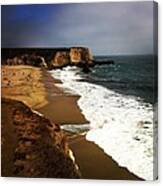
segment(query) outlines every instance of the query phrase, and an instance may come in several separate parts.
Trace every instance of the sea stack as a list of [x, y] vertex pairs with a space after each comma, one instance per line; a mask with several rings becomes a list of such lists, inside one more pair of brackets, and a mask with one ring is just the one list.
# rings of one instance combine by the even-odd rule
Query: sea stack
[[84, 66], [88, 66], [92, 64], [93, 62], [93, 56], [89, 48], [83, 47], [72, 47], [67, 51], [63, 51], [61, 50], [56, 52], [52, 61], [52, 67], [54, 68], [58, 68], [68, 66], [68, 65], [73, 66], [79, 66], [84, 68]]
[[54, 68], [66, 66], [66, 65], [70, 64], [70, 59], [69, 52], [65, 51], [58, 51], [55, 55], [55, 56], [52, 62], [52, 65]]
[[72, 47], [70, 50], [70, 59], [72, 64], [77, 64], [83, 62], [87, 63], [88, 64], [92, 63], [93, 59], [92, 53], [91, 52], [89, 48], [79, 47]]
[[46, 68], [51, 69], [61, 68], [67, 66], [78, 66], [84, 68], [88, 68], [89, 66], [93, 66], [94, 61], [93, 56], [90, 49], [86, 47], [71, 47], [69, 48], [48, 48], [44, 49], [40, 48], [25, 48], [19, 49], [7, 48], [3, 48], [2, 51], [2, 64], [5, 65], [27, 65]]

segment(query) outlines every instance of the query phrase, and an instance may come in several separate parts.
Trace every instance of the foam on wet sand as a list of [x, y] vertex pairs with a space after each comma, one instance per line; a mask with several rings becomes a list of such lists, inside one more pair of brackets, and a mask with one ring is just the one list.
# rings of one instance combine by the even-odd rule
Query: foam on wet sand
[[[61, 86], [66, 88], [81, 96], [78, 102], [78, 104], [87, 120], [90, 122], [90, 129], [86, 136], [86, 139], [95, 143], [104, 150], [104, 152], [112, 157], [119, 165], [123, 167], [127, 167], [130, 171], [142, 178], [148, 180], [154, 180], [153, 171], [154, 167], [153, 152], [154, 145], [153, 140], [154, 132], [153, 127], [154, 124], [153, 119], [153, 107], [151, 104], [143, 102], [141, 99], [133, 96], [126, 96], [105, 88], [101, 86], [82, 81], [77, 81], [83, 78], [79, 74], [78, 68], [74, 67], [67, 67], [66, 69], [53, 71], [51, 73], [54, 78], [60, 79], [63, 83]], [[155, 125], [154, 129], [156, 129]]]

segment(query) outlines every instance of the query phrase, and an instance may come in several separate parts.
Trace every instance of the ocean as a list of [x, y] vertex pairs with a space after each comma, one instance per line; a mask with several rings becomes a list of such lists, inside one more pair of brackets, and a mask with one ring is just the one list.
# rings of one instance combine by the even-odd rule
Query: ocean
[[138, 176], [146, 180], [153, 180], [155, 176], [154, 174], [155, 162], [154, 156], [157, 139], [156, 137], [157, 133], [157, 121], [153, 111], [157, 106], [157, 62], [154, 62], [152, 55], [136, 55], [134, 56], [96, 56], [95, 59], [101, 61], [110, 60], [114, 60], [115, 64], [96, 66], [92, 68], [90, 73], [87, 74], [83, 73], [81, 69], [77, 67], [66, 67], [61, 70], [54, 70], [50, 71], [53, 77], [61, 80], [64, 84], [57, 84], [71, 94], [77, 94], [81, 96], [78, 102], [79, 107], [89, 122], [83, 125], [66, 125], [62, 126], [63, 129], [77, 133], [86, 132], [86, 139], [93, 142], [103, 149], [105, 153], [112, 157], [119, 165], [126, 168]]

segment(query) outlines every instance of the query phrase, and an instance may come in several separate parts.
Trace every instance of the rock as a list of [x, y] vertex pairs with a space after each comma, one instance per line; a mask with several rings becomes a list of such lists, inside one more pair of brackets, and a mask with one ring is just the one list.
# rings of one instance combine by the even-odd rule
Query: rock
[[35, 56], [33, 60], [34, 60], [34, 66], [47, 68], [47, 65], [43, 57], [39, 56]]
[[67, 65], [70, 64], [70, 59], [69, 52], [63, 51], [58, 51], [55, 56], [53, 62], [53, 67], [62, 67]]
[[[86, 68], [93, 65], [93, 56], [89, 48], [85, 47], [73, 47], [69, 48], [43, 49], [2, 49], [2, 64], [13, 65], [29, 65], [38, 67], [42, 67], [50, 69], [57, 68], [61, 68], [70, 65], [70, 66], [77, 65], [81, 67], [85, 65], [87, 66]], [[80, 64], [84, 65], [82, 66], [78, 65]]]
[[11, 59], [9, 57], [6, 61], [6, 64], [9, 65], [30, 65], [38, 67], [42, 67], [47, 68], [47, 65], [43, 57], [35, 55], [26, 55], [28, 54], [25, 55], [17, 56]]
[[11, 58], [7, 59], [6, 63], [8, 64], [6, 65], [23, 65], [24, 64], [22, 59], [18, 57], [14, 57], [13, 59], [9, 59]]
[[1, 152], [1, 156], [2, 160], [1, 165], [1, 172], [2, 176], [7, 177], [36, 177], [59, 178], [80, 178], [80, 173], [74, 161], [74, 158], [71, 157], [70, 150], [66, 141], [66, 139], [62, 131], [59, 126], [53, 123], [44, 117], [31, 110], [31, 109], [21, 102], [2, 98], [2, 119], [1, 126], [2, 124], [1, 135], [2, 141]]
[[82, 70], [83, 70], [84, 73], [88, 73], [91, 72], [91, 71], [88, 65], [85, 65]]
[[47, 68], [47, 65], [44, 58], [42, 56], [34, 55], [23, 55], [21, 58], [23, 59], [24, 65], [31, 65], [37, 67], [42, 67]]
[[92, 66], [94, 66], [99, 65], [97, 66], [106, 65], [110, 65], [114, 64], [114, 61], [112, 60], [93, 60], [93, 62]]
[[80, 47], [73, 47], [68, 51], [58, 51], [54, 56], [54, 58], [52, 62], [53, 66], [53, 68], [61, 68], [70, 65], [75, 65], [81, 67], [85, 69], [87, 68], [88, 70], [88, 66], [92, 64], [93, 58], [91, 53], [89, 49], [88, 48]]
[[90, 51], [90, 49], [82, 47], [72, 47], [70, 50], [70, 59], [72, 64], [77, 64], [82, 62], [87, 63], [87, 64], [92, 63], [93, 57]]
[[93, 57], [90, 51], [90, 49], [82, 47], [73, 47], [69, 49], [71, 50], [69, 51], [58, 51], [55, 55], [54, 59], [52, 63], [53, 63], [53, 68], [61, 68], [69, 65], [72, 66], [77, 66], [82, 68], [84, 73], [85, 71], [86, 73], [90, 72], [89, 65], [90, 67], [93, 62]]

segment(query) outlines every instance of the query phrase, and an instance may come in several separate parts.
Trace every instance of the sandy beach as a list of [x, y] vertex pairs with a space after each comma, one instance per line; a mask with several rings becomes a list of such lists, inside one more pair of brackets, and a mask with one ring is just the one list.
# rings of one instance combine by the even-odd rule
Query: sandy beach
[[[90, 179], [100, 179], [123, 180], [139, 180], [141, 179], [131, 173], [125, 168], [120, 167], [113, 159], [104, 153], [102, 149], [100, 149], [97, 145], [92, 142], [87, 141], [84, 136], [73, 135], [69, 135], [69, 145], [73, 152], [75, 156], [76, 161], [80, 169], [83, 178]], [[84, 117], [79, 108], [77, 104], [77, 100], [81, 98], [77, 95], [73, 95], [64, 93], [63, 91], [58, 89], [54, 84], [59, 82], [53, 78], [46, 72], [44, 72], [44, 82], [49, 82], [45, 84], [48, 92], [48, 104], [38, 110], [52, 120], [60, 124], [83, 124], [88, 122]], [[50, 112], [53, 110], [54, 108], [54, 112]]]
[[1, 171], [3, 177], [55, 178], [105, 180], [148, 181], [154, 181], [158, 179], [158, 94], [158, 15], [158, 3], [153, 1], [95, 2], [85, 2], [62, 3], [58, 2], [50, 4], [46, 3], [36, 4], [34, 2], [22, 5], [18, 3], [14, 4], [3, 3], [1, 17], [1, 32], [2, 36], [1, 43], [1, 131], [2, 166]]
[[36, 109], [41, 107], [47, 104], [48, 103], [46, 99], [46, 93], [44, 85], [42, 82], [42, 73], [40, 68], [33, 67], [29, 66], [19, 65], [21, 66], [13, 66], [3, 65], [1, 70], [2, 72], [2, 78], [1, 82], [2, 86], [2, 97], [13, 99], [20, 101], [21, 101], [31, 107]]
[[102, 149], [100, 149], [97, 145], [92, 142], [86, 140], [84, 136], [77, 136], [77, 137], [70, 139], [69, 142], [70, 147], [74, 153], [75, 157], [76, 157], [76, 161], [82, 173], [83, 178], [90, 179], [118, 180], [139, 180], [141, 179], [131, 173], [125, 168], [120, 167], [112, 158], [104, 153]]
[[[88, 123], [77, 104], [77, 101], [80, 97], [77, 95], [73, 95], [66, 93], [55, 85], [57, 83], [61, 83], [59, 80], [54, 80], [51, 76], [47, 71], [32, 67], [24, 66], [9, 66], [11, 67], [6, 66], [2, 68], [2, 97], [14, 99], [22, 101], [29, 106], [34, 109], [38, 111], [44, 115], [49, 119], [54, 122], [60, 125], [65, 124], [81, 124]], [[133, 180], [141, 180], [136, 176], [129, 172], [127, 169], [119, 167], [117, 163], [110, 157], [103, 152], [98, 146], [93, 143], [86, 140], [84, 136], [77, 135], [76, 137], [69, 135], [68, 139], [69, 145], [72, 150], [82, 175], [82, 178], [91, 179], [102, 179]], [[8, 78], [10, 73], [10, 80], [6, 78]], [[27, 79], [30, 75], [30, 80]]]
[[48, 103], [44, 106], [38, 109], [37, 110], [45, 115], [50, 119], [56, 123], [63, 124], [83, 124], [88, 122], [85, 118], [83, 114], [81, 112], [77, 104], [77, 102], [80, 97], [81, 96], [76, 95], [72, 95], [63, 91], [60, 87], [59, 89], [55, 84], [61, 83], [60, 80], [54, 79], [50, 74], [50, 73], [44, 70], [42, 73], [43, 73], [42, 81], [46, 90], [47, 94], [46, 95], [46, 100], [48, 100]]

